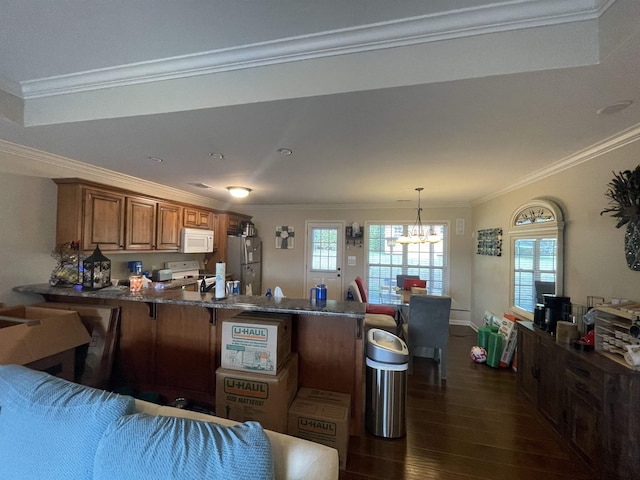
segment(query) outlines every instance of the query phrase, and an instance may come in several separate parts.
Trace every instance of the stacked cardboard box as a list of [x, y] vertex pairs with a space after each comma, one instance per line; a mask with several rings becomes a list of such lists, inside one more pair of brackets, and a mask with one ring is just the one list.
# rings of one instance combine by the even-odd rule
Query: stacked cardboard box
[[245, 313], [223, 322], [221, 348], [221, 367], [216, 370], [216, 415], [238, 421], [259, 421], [264, 428], [282, 433], [287, 432], [288, 409], [296, 394], [298, 387], [298, 355], [291, 352], [291, 315], [284, 315]]
[[338, 449], [340, 469], [345, 469], [348, 451], [351, 398], [348, 394], [302, 387], [289, 409], [288, 434], [326, 445]]
[[221, 366], [224, 368], [249, 372], [258, 372], [271, 375], [277, 375], [278, 371], [286, 362], [291, 352], [291, 328], [292, 320], [290, 315], [284, 315], [252, 313], [244, 313], [223, 322], [222, 331], [222, 339]]

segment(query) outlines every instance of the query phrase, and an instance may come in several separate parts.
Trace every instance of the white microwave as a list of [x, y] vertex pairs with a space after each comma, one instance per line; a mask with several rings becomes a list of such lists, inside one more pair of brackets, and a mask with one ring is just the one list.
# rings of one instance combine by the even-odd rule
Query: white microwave
[[214, 231], [208, 230], [189, 228], [183, 228], [182, 231], [180, 252], [185, 253], [203, 253], [212, 252], [213, 250]]

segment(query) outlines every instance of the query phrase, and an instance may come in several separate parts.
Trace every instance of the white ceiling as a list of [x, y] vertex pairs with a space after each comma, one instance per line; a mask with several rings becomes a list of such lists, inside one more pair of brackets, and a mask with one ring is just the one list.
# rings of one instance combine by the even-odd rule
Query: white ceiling
[[[416, 200], [415, 187], [423, 186], [423, 205], [469, 205], [588, 159], [602, 151], [633, 141], [640, 135], [640, 3], [636, 0], [442, 0], [436, 1], [334, 0], [154, 1], [109, 0], [34, 0], [27, 2], [0, 0], [0, 158], [27, 171], [29, 163], [63, 167], [67, 176], [84, 176], [88, 172], [116, 183], [133, 177], [221, 202], [228, 201], [227, 185], [245, 185], [254, 191], [237, 205], [358, 204], [397, 204], [398, 200]], [[612, 115], [596, 115], [597, 109], [622, 100], [635, 101], [628, 109]], [[294, 150], [290, 157], [276, 153], [281, 146]], [[199, 182], [213, 187], [205, 191], [189, 184]], [[212, 159], [211, 152], [224, 153], [224, 160]]]

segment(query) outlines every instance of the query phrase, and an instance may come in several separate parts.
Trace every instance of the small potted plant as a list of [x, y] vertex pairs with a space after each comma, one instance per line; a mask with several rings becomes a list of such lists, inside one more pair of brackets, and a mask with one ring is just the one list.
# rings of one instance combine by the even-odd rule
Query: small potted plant
[[627, 170], [617, 173], [609, 184], [605, 196], [609, 198], [609, 207], [603, 210], [600, 214], [609, 213], [617, 220], [616, 229], [626, 225], [625, 242], [625, 254], [628, 267], [633, 270], [640, 271], [640, 164], [633, 170]]

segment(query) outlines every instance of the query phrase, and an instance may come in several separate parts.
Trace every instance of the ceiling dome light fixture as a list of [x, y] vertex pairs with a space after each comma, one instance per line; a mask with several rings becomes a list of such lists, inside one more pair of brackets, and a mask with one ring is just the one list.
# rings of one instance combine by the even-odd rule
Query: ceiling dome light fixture
[[210, 156], [211, 158], [218, 159], [224, 159], [224, 155], [221, 153], [215, 152], [211, 152], [207, 155]]
[[287, 156], [292, 155], [293, 151], [291, 149], [287, 148], [280, 148], [276, 151], [280, 154], [284, 156]]
[[418, 192], [418, 200], [417, 217], [413, 227], [408, 233], [408, 235], [402, 235], [395, 241], [400, 244], [434, 243], [440, 242], [441, 238], [432, 228], [427, 234], [421, 222], [421, 212], [422, 210], [420, 200], [420, 192], [425, 189], [422, 187], [418, 187], [414, 189]]
[[252, 190], [250, 188], [238, 186], [231, 186], [227, 187], [227, 189], [232, 196], [236, 198], [243, 198], [247, 197]]

